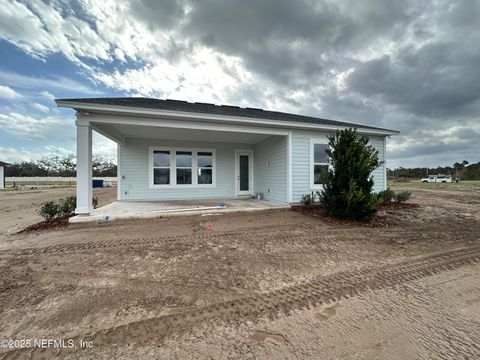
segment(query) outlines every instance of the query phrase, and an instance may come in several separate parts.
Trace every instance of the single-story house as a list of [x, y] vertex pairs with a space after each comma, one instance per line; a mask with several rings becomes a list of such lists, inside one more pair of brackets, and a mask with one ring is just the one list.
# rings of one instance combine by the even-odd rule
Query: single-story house
[[4, 162], [0, 161], [0, 189], [6, 188], [5, 187], [5, 183], [6, 185], [5, 178], [5, 167], [10, 166], [11, 166], [11, 164]]
[[[58, 106], [74, 108], [77, 112], [77, 214], [89, 214], [92, 209], [92, 129], [117, 143], [118, 155], [118, 201], [149, 201], [241, 198], [262, 194], [265, 200], [287, 204], [300, 202], [301, 195], [322, 188], [322, 168], [326, 167], [328, 161], [325, 151], [328, 141], [326, 136], [340, 129], [353, 127], [369, 138], [372, 145], [379, 150], [380, 158], [385, 159], [386, 137], [398, 134], [395, 130], [274, 111], [205, 103], [143, 98], [87, 98], [83, 99], [56, 99]], [[386, 188], [386, 169], [384, 164], [374, 172], [375, 192]]]

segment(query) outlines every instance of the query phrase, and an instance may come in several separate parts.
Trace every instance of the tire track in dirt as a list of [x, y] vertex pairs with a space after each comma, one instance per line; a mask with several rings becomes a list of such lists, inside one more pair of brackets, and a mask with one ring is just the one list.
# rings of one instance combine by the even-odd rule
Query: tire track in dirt
[[[127, 247], [160, 246], [181, 241], [191, 243], [196, 243], [202, 241], [213, 241], [220, 238], [222, 239], [233, 240], [237, 239], [252, 242], [257, 242], [263, 240], [291, 240], [306, 243], [316, 243], [320, 240], [338, 239], [341, 238], [370, 239], [374, 233], [376, 239], [389, 239], [393, 240], [399, 238], [404, 240], [418, 239], [419, 235], [418, 229], [398, 230], [393, 233], [383, 231], [380, 229], [372, 233], [372, 229], [360, 229], [356, 228], [348, 229], [341, 229], [333, 228], [331, 229], [322, 229], [282, 230], [273, 231], [269, 230], [261, 231], [245, 231], [237, 232], [229, 231], [177, 236], [139, 238], [120, 238], [108, 240], [101, 240], [88, 242], [54, 245], [43, 247], [28, 248], [17, 251], [15, 255], [22, 256], [54, 255], [58, 254], [96, 250], [123, 248]], [[476, 234], [472, 232], [464, 235], [473, 239]], [[435, 238], [438, 234], [429, 234], [428, 237]], [[443, 236], [446, 234], [442, 232]]]
[[[95, 333], [78, 336], [76, 340], [92, 341], [97, 346], [115, 343], [120, 344], [126, 341], [137, 343], [145, 343], [154, 339], [158, 342], [173, 334], [183, 333], [198, 325], [206, 322], [219, 320], [226, 321], [256, 320], [263, 317], [273, 318], [280, 313], [289, 314], [292, 310], [306, 308], [357, 295], [368, 290], [373, 291], [390, 287], [445, 271], [480, 262], [480, 248], [476, 246], [442, 252], [386, 266], [367, 268], [356, 271], [349, 271], [337, 273], [326, 277], [320, 277], [310, 281], [268, 293], [256, 295], [215, 304], [194, 310], [142, 320], [99, 331]], [[27, 352], [31, 352], [32, 358], [48, 358], [60, 355], [67, 349], [49, 349], [15, 350], [3, 354], [5, 359], [14, 359], [19, 358]]]

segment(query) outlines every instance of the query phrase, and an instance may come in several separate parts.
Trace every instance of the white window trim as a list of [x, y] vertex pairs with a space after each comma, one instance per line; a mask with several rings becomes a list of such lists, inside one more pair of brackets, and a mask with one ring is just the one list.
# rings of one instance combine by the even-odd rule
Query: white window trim
[[[315, 144], [319, 144], [328, 145], [328, 142], [329, 143], [327, 138], [311, 138], [310, 141], [310, 186], [311, 190], [321, 190], [325, 187], [324, 186], [323, 184], [314, 184], [314, 146]], [[324, 164], [329, 165], [329, 162]]]
[[[150, 189], [180, 189], [203, 188], [216, 188], [216, 149], [192, 148], [162, 147], [149, 147], [148, 162], [148, 167], [149, 185]], [[158, 184], [154, 184], [153, 179], [153, 168], [154, 170], [153, 155], [153, 151], [170, 151], [170, 184], [166, 185]], [[176, 184], [176, 151], [185, 151], [192, 152], [192, 184]], [[212, 184], [198, 184], [197, 161], [197, 156], [198, 152], [212, 152]]]

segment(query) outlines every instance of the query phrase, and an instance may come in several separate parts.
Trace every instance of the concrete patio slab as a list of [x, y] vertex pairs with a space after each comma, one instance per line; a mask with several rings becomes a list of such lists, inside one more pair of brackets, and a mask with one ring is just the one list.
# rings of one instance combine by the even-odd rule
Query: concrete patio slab
[[89, 215], [78, 215], [73, 217], [68, 220], [72, 223], [94, 222], [104, 221], [151, 218], [173, 216], [181, 216], [199, 214], [219, 214], [237, 212], [245, 212], [260, 211], [278, 209], [289, 209], [290, 205], [248, 198], [250, 199], [203, 200], [174, 201], [150, 202], [141, 202], [119, 201], [111, 203], [93, 210]]

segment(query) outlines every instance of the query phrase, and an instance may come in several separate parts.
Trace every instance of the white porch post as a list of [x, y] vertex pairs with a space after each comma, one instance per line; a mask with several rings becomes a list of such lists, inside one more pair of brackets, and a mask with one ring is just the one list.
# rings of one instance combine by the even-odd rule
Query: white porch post
[[75, 211], [76, 214], [87, 215], [92, 211], [92, 130], [89, 124], [81, 124], [77, 123], [77, 186], [76, 190], [77, 194], [77, 203]]

